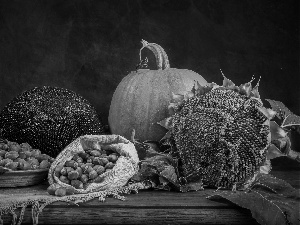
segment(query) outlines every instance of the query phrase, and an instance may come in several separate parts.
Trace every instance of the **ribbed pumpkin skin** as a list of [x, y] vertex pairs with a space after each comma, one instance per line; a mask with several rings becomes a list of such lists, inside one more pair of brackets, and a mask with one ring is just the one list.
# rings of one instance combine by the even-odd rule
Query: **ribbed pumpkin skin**
[[124, 138], [130, 139], [133, 128], [136, 132], [135, 137], [142, 141], [149, 140], [158, 141], [166, 134], [166, 129], [156, 123], [168, 117], [168, 107], [169, 103], [172, 98], [172, 92], [178, 94], [191, 90], [195, 82], [198, 81], [201, 85], [205, 85], [207, 82], [202, 76], [192, 71], [185, 69], [168, 68], [164, 70], [152, 70], [142, 69], [132, 72], [121, 81], [114, 93], [111, 103], [108, 120], [111, 132], [126, 137]]

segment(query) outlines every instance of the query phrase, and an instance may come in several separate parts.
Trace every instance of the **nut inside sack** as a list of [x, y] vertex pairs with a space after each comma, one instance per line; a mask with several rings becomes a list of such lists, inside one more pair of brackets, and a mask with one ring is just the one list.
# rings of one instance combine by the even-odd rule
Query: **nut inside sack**
[[124, 186], [133, 175], [137, 172], [138, 156], [133, 143], [118, 135], [86, 135], [80, 137], [67, 146], [57, 157], [50, 167], [48, 178], [50, 186], [48, 189], [49, 194], [60, 196], [76, 193], [86, 193], [104, 190]]

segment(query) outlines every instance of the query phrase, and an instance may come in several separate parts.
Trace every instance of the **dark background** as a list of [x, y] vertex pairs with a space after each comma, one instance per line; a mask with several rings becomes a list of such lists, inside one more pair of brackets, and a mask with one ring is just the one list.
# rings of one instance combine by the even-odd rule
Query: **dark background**
[[[200, 74], [209, 82], [222, 83], [221, 69], [227, 77], [237, 84], [249, 82], [253, 74], [258, 79], [261, 75], [260, 90], [261, 97], [281, 101], [293, 112], [300, 115], [299, 35], [299, 0], [141, 0], [94, 0], [55, 0], [51, 1], [33, 0], [0, 0], [0, 110], [15, 96], [26, 90], [37, 86], [46, 85], [62, 87], [75, 91], [91, 102], [106, 124], [111, 99], [114, 91], [121, 79], [136, 68], [138, 62], [142, 39], [159, 44], [166, 50], [172, 67], [192, 70]], [[293, 135], [293, 148], [300, 149], [299, 135]]]

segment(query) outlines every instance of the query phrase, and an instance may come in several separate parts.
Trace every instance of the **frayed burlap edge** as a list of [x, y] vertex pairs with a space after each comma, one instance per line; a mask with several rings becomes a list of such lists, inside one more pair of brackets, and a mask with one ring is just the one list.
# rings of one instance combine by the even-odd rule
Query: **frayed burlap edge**
[[[80, 203], [86, 202], [95, 198], [98, 198], [100, 202], [104, 202], [109, 195], [117, 199], [124, 201], [125, 197], [121, 195], [123, 194], [138, 193], [139, 190], [146, 189], [150, 188], [152, 186], [144, 182], [129, 184], [125, 186], [117, 188], [113, 188], [101, 191], [82, 194], [78, 194], [61, 197], [41, 195], [27, 196], [22, 196], [14, 199], [7, 197], [1, 200], [0, 212], [0, 225], [3, 225], [4, 222], [1, 218], [2, 215], [7, 214], [11, 214], [13, 218], [12, 219], [12, 225], [20, 225], [22, 222], [26, 207], [28, 206], [32, 206], [32, 220], [34, 225], [38, 224], [38, 219], [39, 215], [47, 205], [49, 205], [55, 202], [66, 202], [77, 205]], [[18, 209], [22, 209], [19, 215], [19, 217], [15, 211]]]

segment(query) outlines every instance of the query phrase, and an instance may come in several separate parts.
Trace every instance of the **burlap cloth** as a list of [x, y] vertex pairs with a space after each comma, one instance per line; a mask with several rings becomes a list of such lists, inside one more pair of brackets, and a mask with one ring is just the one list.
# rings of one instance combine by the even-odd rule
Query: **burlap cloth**
[[[38, 216], [43, 210], [46, 206], [58, 201], [71, 203], [76, 204], [83, 203], [98, 197], [99, 202], [104, 202], [107, 196], [111, 196], [121, 200], [125, 200], [125, 198], [122, 194], [138, 193], [138, 190], [148, 188], [142, 183], [128, 184], [122, 187], [109, 189], [102, 191], [95, 192], [84, 194], [78, 194], [60, 197], [49, 195], [47, 191], [48, 183], [47, 180], [44, 184], [35, 186], [30, 186], [22, 188], [0, 188], [0, 221], [0, 225], [3, 225], [3, 220], [1, 219], [1, 215], [10, 214], [14, 217], [11, 224], [21, 224], [24, 214], [25, 210], [27, 206], [32, 206], [32, 216], [33, 224], [38, 224]], [[21, 209], [19, 216], [16, 212], [17, 209]]]
[[[32, 214], [33, 224], [38, 224], [38, 216], [46, 206], [54, 202], [61, 201], [76, 204], [96, 198], [103, 202], [107, 196], [112, 196], [123, 201], [126, 198], [120, 194], [128, 194], [133, 192], [137, 193], [139, 189], [145, 189], [147, 188], [144, 183], [128, 183], [128, 181], [133, 174], [137, 172], [138, 168], [138, 158], [135, 147], [131, 142], [120, 136], [114, 135], [85, 135], [77, 139], [69, 145], [59, 154], [49, 170], [48, 181], [40, 185], [16, 188], [0, 188], [0, 223], [2, 225], [3, 223], [1, 216], [8, 213], [12, 214], [13, 218], [12, 224], [21, 224], [25, 210], [27, 206], [32, 206]], [[116, 165], [103, 184], [97, 184], [98, 189], [94, 186], [89, 192], [83, 191], [75, 194], [62, 197], [53, 196], [48, 194], [47, 189], [50, 183], [57, 182], [53, 178], [53, 168], [57, 165], [59, 160], [67, 160], [72, 154], [82, 150], [82, 146], [79, 144], [86, 138], [90, 140], [92, 139], [101, 143], [112, 144], [119, 153], [123, 156], [119, 166]], [[127, 166], [124, 171], [128, 174], [124, 179], [124, 172], [121, 171], [123, 166]], [[17, 216], [16, 209], [21, 209], [20, 214]], [[124, 164], [124, 160], [130, 164]]]

